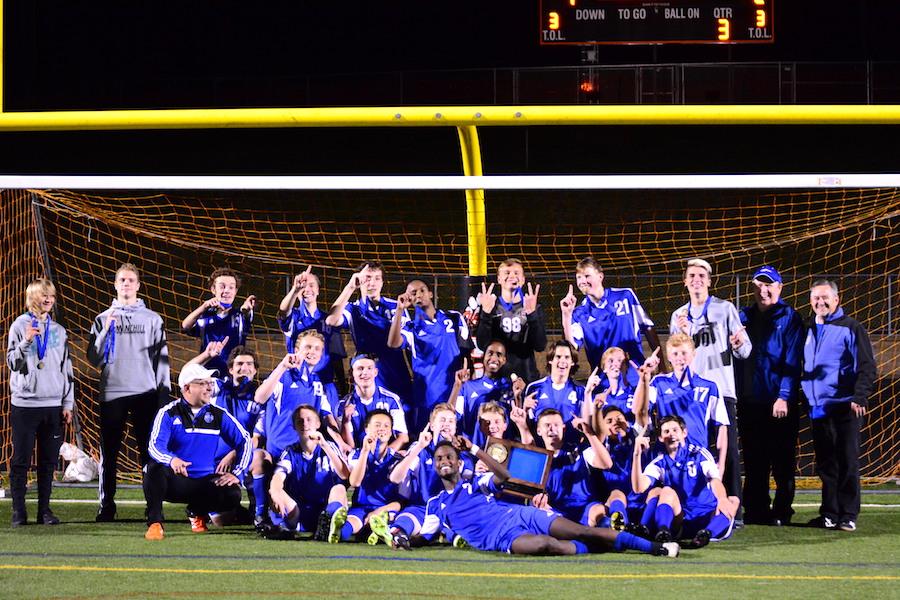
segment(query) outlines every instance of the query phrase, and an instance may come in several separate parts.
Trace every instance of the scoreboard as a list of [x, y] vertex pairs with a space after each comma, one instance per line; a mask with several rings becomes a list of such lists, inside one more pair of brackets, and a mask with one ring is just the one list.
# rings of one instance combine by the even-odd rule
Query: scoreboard
[[544, 45], [587, 44], [620, 44], [624, 45], [651, 44], [745, 44], [774, 42], [773, 4], [775, 0], [540, 0], [541, 21], [540, 43]]

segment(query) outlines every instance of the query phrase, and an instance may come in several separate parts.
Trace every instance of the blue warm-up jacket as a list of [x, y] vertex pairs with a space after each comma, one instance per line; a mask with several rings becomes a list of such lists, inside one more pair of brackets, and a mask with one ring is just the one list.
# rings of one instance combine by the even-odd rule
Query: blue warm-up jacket
[[760, 311], [756, 304], [741, 309], [740, 318], [752, 343], [752, 352], [747, 359], [738, 361], [735, 370], [740, 402], [772, 405], [779, 397], [792, 406], [797, 400], [801, 368], [804, 329], [803, 320], [797, 312], [783, 301], [779, 302], [766, 311]]

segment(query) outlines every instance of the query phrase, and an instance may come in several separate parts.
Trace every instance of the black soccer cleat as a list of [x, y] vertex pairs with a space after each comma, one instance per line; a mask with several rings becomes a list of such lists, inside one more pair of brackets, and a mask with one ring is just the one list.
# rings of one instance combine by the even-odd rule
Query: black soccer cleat
[[639, 523], [628, 523], [626, 527], [625, 531], [632, 534], [642, 538], [649, 540], [653, 538], [647, 526], [643, 524]]
[[652, 554], [655, 556], [674, 558], [678, 557], [680, 553], [680, 545], [676, 542], [668, 542], [664, 543], [655, 543], [653, 547]]
[[654, 537], [654, 541], [664, 544], [673, 541], [672, 533], [668, 527], [663, 526], [659, 528], [659, 529]]
[[266, 539], [270, 540], [287, 541], [295, 539], [295, 532], [291, 529], [283, 525], [278, 525], [276, 526], [270, 526], [263, 536]]
[[326, 542], [328, 539], [331, 519], [331, 515], [324, 511], [318, 517], [316, 528], [312, 539], [315, 541]]
[[392, 541], [391, 545], [393, 549], [411, 550], [410, 540], [407, 534], [403, 531], [398, 529], [392, 535]]
[[102, 523], [114, 522], [116, 519], [116, 513], [117, 513], [115, 505], [108, 505], [106, 506], [101, 506], [98, 511], [95, 517], [95, 522]]
[[711, 536], [711, 532], [707, 529], [701, 529], [693, 538], [687, 547], [693, 549], [698, 549], [707, 546], [710, 542]]
[[50, 509], [46, 509], [37, 516], [36, 523], [46, 525], [56, 525], [60, 524], [60, 520]]

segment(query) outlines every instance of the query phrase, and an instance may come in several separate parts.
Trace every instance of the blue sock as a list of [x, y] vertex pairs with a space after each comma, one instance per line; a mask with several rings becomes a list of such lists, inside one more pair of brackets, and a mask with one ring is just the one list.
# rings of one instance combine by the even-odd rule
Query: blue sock
[[341, 533], [341, 541], [345, 541], [349, 540], [354, 536], [353, 532], [352, 525], [348, 522], [342, 526]]
[[327, 515], [332, 515], [339, 509], [343, 506], [340, 502], [335, 501], [329, 503], [326, 507], [325, 511]]
[[674, 513], [672, 507], [667, 504], [659, 504], [655, 512], [655, 521], [657, 528], [670, 528], [674, 517]]
[[628, 518], [625, 503], [618, 499], [612, 501], [609, 506], [610, 514], [616, 512], [620, 512], [624, 517], [625, 523], [628, 523]]
[[571, 540], [571, 543], [575, 546], [576, 554], [585, 554], [589, 553], [588, 547], [583, 543], [579, 541], [575, 540]]
[[266, 497], [267, 497], [265, 487], [265, 475], [261, 474], [257, 475], [255, 473], [252, 477], [252, 486], [255, 502], [255, 515], [260, 516], [265, 513]]
[[718, 514], [712, 518], [707, 528], [710, 532], [713, 538], [718, 538], [726, 532], [730, 526], [731, 520], [723, 514]]
[[653, 522], [654, 517], [656, 510], [658, 502], [658, 497], [650, 499], [647, 503], [641, 519], [641, 524], [649, 527]]
[[415, 524], [413, 520], [405, 513], [401, 513], [394, 521], [391, 526], [396, 527], [400, 529], [409, 536], [412, 536], [415, 529]]
[[646, 553], [651, 553], [653, 548], [653, 542], [644, 539], [632, 534], [625, 532], [620, 532], [615, 539], [613, 548], [617, 551], [623, 551], [628, 549], [635, 550]]

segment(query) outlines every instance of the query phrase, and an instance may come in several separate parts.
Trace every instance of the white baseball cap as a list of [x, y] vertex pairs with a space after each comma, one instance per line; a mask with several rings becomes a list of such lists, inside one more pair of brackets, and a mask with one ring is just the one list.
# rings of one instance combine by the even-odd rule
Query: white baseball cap
[[191, 363], [182, 368], [179, 374], [178, 381], [179, 387], [183, 387], [188, 384], [198, 380], [209, 380], [217, 376], [218, 372], [219, 371], [206, 369], [202, 365], [195, 363]]

